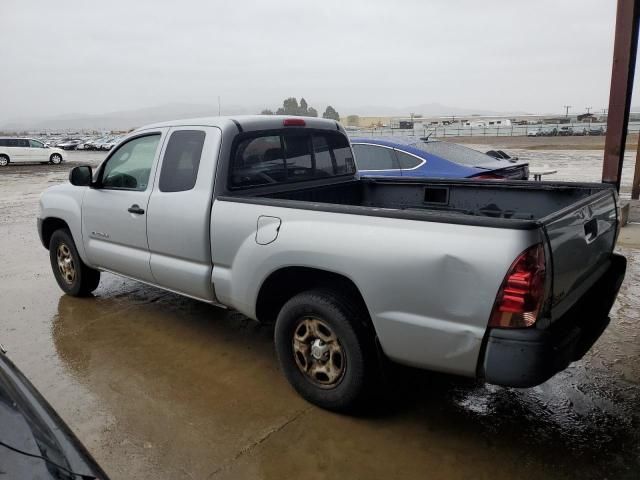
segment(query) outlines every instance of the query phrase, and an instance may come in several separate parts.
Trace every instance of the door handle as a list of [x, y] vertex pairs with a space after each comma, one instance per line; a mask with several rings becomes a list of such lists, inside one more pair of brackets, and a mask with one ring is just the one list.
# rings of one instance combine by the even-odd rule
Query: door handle
[[145, 213], [145, 210], [139, 207], [139, 205], [135, 204], [128, 208], [128, 212], [135, 214], [141, 215]]

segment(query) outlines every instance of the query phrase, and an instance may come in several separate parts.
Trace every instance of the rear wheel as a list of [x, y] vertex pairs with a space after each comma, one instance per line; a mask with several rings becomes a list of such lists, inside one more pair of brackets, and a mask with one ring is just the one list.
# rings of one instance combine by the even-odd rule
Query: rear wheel
[[62, 156], [59, 154], [55, 153], [51, 155], [49, 161], [50, 163], [56, 165], [61, 163], [62, 161]]
[[53, 233], [49, 245], [50, 260], [52, 269], [57, 282], [62, 290], [66, 293], [73, 296], [87, 296], [97, 288], [100, 280], [100, 272], [91, 268], [84, 264], [79, 255], [72, 237], [69, 231], [65, 229], [59, 229]]
[[3, 167], [8, 165], [9, 163], [9, 157], [5, 155], [0, 155], [0, 167]]
[[356, 307], [354, 303], [330, 290], [319, 289], [300, 293], [288, 301], [279, 312], [275, 328], [275, 344], [280, 365], [286, 377], [295, 390], [308, 401], [323, 408], [339, 411], [350, 410], [362, 404], [368, 391], [372, 388], [379, 373], [379, 365], [372, 328], [367, 321], [367, 314]]

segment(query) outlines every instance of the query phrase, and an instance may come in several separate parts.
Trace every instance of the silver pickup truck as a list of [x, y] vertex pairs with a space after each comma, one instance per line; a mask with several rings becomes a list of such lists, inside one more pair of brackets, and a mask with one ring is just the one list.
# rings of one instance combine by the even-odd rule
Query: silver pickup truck
[[618, 232], [617, 194], [604, 184], [381, 178], [360, 179], [348, 138], [339, 123], [324, 119], [272, 116], [179, 120], [145, 127], [130, 133], [95, 171], [84, 165], [70, 171], [70, 183], [49, 188], [41, 197], [38, 229], [59, 286], [69, 295], [88, 295], [98, 287], [101, 271], [111, 272], [215, 305], [236, 309], [250, 318], [275, 323], [275, 345], [282, 370], [295, 389], [308, 400], [328, 409], [343, 410], [359, 404], [379, 392], [381, 363], [387, 359], [416, 367], [472, 377], [503, 386], [528, 387], [540, 384], [584, 355], [609, 323], [608, 315], [624, 276], [626, 260], [613, 252]]

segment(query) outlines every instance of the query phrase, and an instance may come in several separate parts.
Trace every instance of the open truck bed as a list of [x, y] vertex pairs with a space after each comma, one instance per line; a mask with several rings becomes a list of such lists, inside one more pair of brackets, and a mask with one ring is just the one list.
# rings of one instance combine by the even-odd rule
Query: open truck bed
[[326, 186], [307, 186], [300, 188], [279, 186], [278, 191], [274, 193], [271, 187], [234, 195], [235, 199], [241, 198], [286, 200], [282, 202], [265, 201], [266, 203], [305, 209], [325, 209], [338, 212], [379, 216], [389, 216], [419, 220], [482, 225], [507, 228], [535, 228], [570, 209], [602, 197], [614, 199], [615, 191], [606, 184], [590, 183], [508, 181], [447, 180], [380, 179], [355, 180]]

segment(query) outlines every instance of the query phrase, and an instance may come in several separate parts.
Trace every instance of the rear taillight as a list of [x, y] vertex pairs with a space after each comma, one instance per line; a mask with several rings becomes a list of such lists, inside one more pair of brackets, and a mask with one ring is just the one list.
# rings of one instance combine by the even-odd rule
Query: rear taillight
[[470, 177], [474, 179], [489, 180], [503, 180], [506, 178], [502, 176], [497, 174], [491, 173], [484, 173], [486, 174], [480, 174], [472, 177]]
[[542, 243], [529, 248], [519, 255], [509, 270], [498, 293], [489, 322], [489, 327], [506, 328], [520, 328], [532, 326], [536, 321], [543, 302], [545, 291], [545, 262], [544, 249]]
[[283, 126], [306, 126], [306, 123], [304, 119], [296, 118], [289, 118], [283, 120]]

